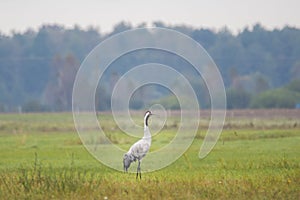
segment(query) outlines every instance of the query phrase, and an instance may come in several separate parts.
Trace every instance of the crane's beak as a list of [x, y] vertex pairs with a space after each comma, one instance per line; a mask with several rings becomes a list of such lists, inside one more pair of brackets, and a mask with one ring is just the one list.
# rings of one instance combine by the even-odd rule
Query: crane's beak
[[151, 115], [158, 116], [159, 116], [159, 115], [151, 113]]

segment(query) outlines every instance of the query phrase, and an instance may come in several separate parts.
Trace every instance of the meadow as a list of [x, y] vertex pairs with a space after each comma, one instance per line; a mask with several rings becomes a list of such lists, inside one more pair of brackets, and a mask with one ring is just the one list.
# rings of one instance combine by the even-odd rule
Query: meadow
[[[0, 199], [161, 199], [300, 199], [300, 110], [234, 110], [227, 112], [227, 116], [223, 131], [215, 147], [206, 158], [199, 160], [198, 155], [209, 121], [209, 113], [203, 110], [198, 132], [193, 143], [184, 155], [171, 165], [155, 172], [143, 173], [141, 180], [135, 178], [135, 174], [131, 173], [126, 174], [106, 167], [89, 154], [83, 145], [74, 127], [72, 113], [45, 113], [23, 114], [0, 114]], [[136, 138], [131, 138], [122, 133], [107, 113], [99, 113], [108, 137], [116, 144], [125, 149], [129, 148]], [[175, 116], [169, 120], [161, 134], [154, 135], [152, 149], [160, 148], [172, 137], [178, 126], [178, 120]], [[140, 123], [142, 114], [136, 112], [135, 118]], [[145, 171], [148, 166], [142, 166]], [[122, 165], [122, 157], [119, 164]], [[130, 167], [135, 168], [136, 164]]]

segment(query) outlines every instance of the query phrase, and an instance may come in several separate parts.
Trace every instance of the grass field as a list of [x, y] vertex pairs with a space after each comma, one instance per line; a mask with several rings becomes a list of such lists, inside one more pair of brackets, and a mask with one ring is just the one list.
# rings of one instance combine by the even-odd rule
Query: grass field
[[[96, 160], [85, 149], [75, 130], [71, 113], [25, 114], [0, 114], [0, 199], [159, 199], [300, 199], [300, 110], [245, 110], [243, 111], [228, 111], [227, 117], [221, 137], [212, 152], [204, 160], [199, 160], [198, 155], [200, 147], [208, 125], [209, 113], [203, 112], [199, 129], [196, 138], [191, 146], [185, 154], [173, 164], [161, 170], [149, 173], [144, 173], [141, 180], [136, 180], [135, 174], [125, 174], [106, 167]], [[108, 137], [121, 147], [126, 149], [137, 139], [129, 138], [120, 131], [113, 122], [111, 117], [106, 114], [101, 114], [104, 122]], [[159, 134], [153, 138], [153, 148], [160, 148], [176, 130], [178, 119], [174, 118], [168, 121], [167, 127], [162, 130], [163, 134]], [[148, 166], [142, 166], [145, 171]], [[122, 157], [119, 164], [122, 165]], [[137, 120], [141, 117], [137, 115]]]

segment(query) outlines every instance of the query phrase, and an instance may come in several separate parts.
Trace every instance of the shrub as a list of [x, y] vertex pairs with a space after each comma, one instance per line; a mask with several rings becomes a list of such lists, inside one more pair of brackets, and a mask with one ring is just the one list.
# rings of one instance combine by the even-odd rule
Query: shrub
[[297, 102], [300, 101], [300, 94], [286, 89], [280, 88], [281, 89], [276, 89], [267, 91], [260, 94], [252, 99], [250, 106], [252, 108], [294, 108]]
[[227, 103], [227, 107], [228, 109], [232, 109], [247, 108], [248, 107], [251, 100], [251, 94], [248, 92], [242, 89], [230, 89], [226, 91]]
[[27, 112], [43, 112], [48, 111], [47, 107], [46, 106], [41, 104], [40, 102], [35, 100], [30, 100], [32, 101], [29, 101], [23, 105], [22, 110], [22, 111]]

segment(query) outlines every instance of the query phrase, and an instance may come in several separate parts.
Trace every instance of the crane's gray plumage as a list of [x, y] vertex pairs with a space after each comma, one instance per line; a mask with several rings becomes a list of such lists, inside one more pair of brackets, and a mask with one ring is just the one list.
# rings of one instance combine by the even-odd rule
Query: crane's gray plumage
[[139, 173], [141, 179], [141, 170], [140, 166], [142, 158], [145, 157], [149, 150], [151, 145], [151, 134], [148, 125], [148, 121], [149, 117], [153, 114], [149, 111], [147, 111], [144, 116], [144, 134], [143, 138], [138, 141], [131, 146], [128, 152], [124, 155], [123, 160], [124, 171], [127, 172], [129, 167], [132, 162], [138, 161], [137, 173], [136, 178], [138, 178]]

